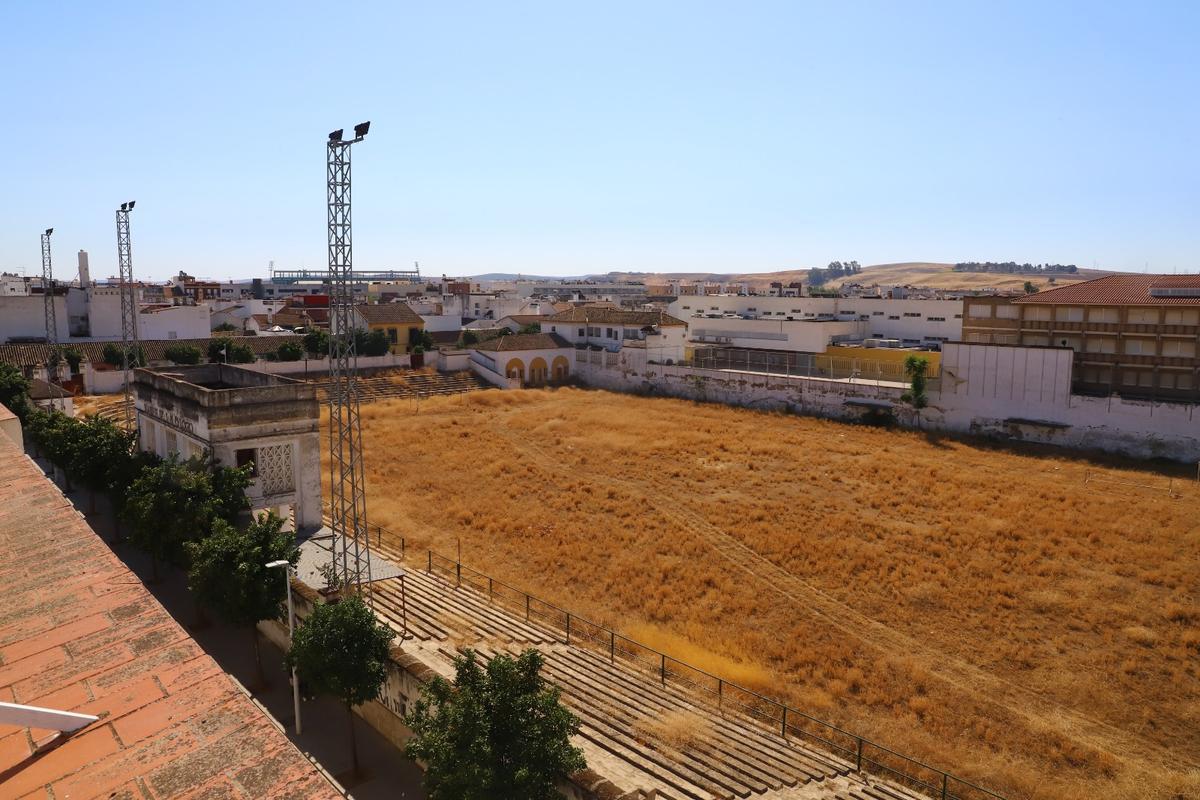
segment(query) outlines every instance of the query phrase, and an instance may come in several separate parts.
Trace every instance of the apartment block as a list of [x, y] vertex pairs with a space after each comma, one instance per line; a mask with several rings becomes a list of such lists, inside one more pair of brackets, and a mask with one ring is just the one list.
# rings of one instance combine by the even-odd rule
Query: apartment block
[[1200, 275], [1129, 274], [1109, 276], [1018, 298], [988, 297], [964, 297], [963, 342], [1062, 347], [1073, 349], [1073, 388], [1078, 393], [1114, 394], [1200, 402]]

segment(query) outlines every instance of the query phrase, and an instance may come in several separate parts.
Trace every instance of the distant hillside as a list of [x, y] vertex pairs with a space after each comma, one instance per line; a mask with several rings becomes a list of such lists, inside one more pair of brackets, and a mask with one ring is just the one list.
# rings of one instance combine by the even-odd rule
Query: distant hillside
[[[866, 266], [857, 274], [829, 280], [824, 285], [834, 289], [845, 283], [921, 286], [949, 290], [996, 289], [1021, 289], [1027, 279], [1041, 289], [1049, 285], [1049, 276], [1034, 276], [1014, 274], [954, 272], [954, 264], [929, 262], [904, 262]], [[660, 273], [618, 272], [589, 276], [594, 279], [615, 280], [636, 280], [648, 283], [665, 282], [669, 280], [730, 282], [743, 281], [754, 287], [762, 287], [774, 282], [807, 281], [809, 269], [795, 269], [773, 272], [745, 273]], [[1111, 274], [1109, 271], [1081, 269], [1075, 274], [1054, 276], [1056, 287]]]

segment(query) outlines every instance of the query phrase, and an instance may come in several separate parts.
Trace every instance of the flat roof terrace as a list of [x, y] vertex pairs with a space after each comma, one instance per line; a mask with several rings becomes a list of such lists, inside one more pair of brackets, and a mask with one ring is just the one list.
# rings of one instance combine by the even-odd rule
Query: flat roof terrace
[[0, 702], [39, 706], [100, 717], [52, 749], [35, 752], [35, 743], [44, 744], [53, 732], [0, 725], [0, 797], [9, 798], [158, 797], [338, 798], [343, 797], [166, 611], [17, 445], [0, 432], [0, 581], [5, 595], [0, 610]]

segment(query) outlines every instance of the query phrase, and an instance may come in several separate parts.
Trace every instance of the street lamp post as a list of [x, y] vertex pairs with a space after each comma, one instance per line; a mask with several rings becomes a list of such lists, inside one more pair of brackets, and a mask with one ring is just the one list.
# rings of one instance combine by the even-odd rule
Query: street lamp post
[[[266, 564], [266, 568], [282, 568], [287, 592], [289, 639], [289, 647], [294, 639], [294, 613], [292, 593], [290, 580], [292, 569], [290, 562], [286, 560], [277, 560]], [[293, 667], [291, 677], [295, 722], [295, 732], [298, 737], [302, 731], [300, 709], [300, 698], [299, 683], [295, 667]]]

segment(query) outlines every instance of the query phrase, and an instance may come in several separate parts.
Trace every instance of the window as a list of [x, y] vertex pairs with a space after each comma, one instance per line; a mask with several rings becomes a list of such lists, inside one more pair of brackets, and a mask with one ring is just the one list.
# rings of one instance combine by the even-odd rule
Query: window
[[954, 317], [956, 319], [962, 319], [963, 316], [960, 312], [959, 314], [955, 314]]
[[983, 304], [972, 304], [968, 306], [968, 316], [972, 318], [988, 318], [992, 317], [992, 306]]
[[1060, 347], [1068, 347], [1076, 351], [1080, 351], [1082, 348], [1081, 338], [1077, 336], [1071, 336], [1063, 337], [1056, 337], [1056, 344]]
[[1157, 308], [1129, 308], [1127, 315], [1127, 322], [1137, 324], [1157, 324], [1159, 315]]
[[587, 335], [587, 332], [585, 328], [579, 328], [577, 332], [577, 336], [583, 337]]
[[1155, 341], [1151, 339], [1130, 338], [1125, 340], [1124, 347], [1125, 354], [1130, 355], [1156, 355]]
[[1162, 355], [1170, 357], [1182, 357], [1191, 358], [1196, 356], [1196, 342], [1189, 340], [1164, 340], [1162, 344]]
[[175, 331], [169, 331], [168, 334], [168, 339], [171, 340], [177, 339], [177, 332]]
[[873, 311], [872, 314], [874, 316], [883, 316], [885, 312], [879, 311]]
[[691, 310], [691, 307], [687, 305], [683, 305], [682, 308], [684, 310]]
[[921, 316], [920, 312], [904, 312], [903, 316], [906, 317], [920, 318]]
[[617, 338], [613, 328], [606, 328], [606, 338], [612, 339]]
[[257, 454], [256, 450], [251, 447], [246, 449], [238, 449], [235, 454], [236, 464], [237, 468], [242, 468], [248, 465], [251, 467], [250, 477], [257, 477], [258, 473]]
[[1073, 322], [1082, 322], [1084, 309], [1081, 307], [1060, 306], [1055, 308], [1054, 317], [1056, 321]]
[[995, 317], [1002, 319], [1018, 319], [1020, 315], [1020, 311], [1019, 307], [1011, 304], [997, 305], [995, 311]]
[[388, 339], [391, 344], [398, 344], [398, 333], [396, 328], [388, 328], [387, 333]]
[[1025, 335], [1022, 340], [1022, 344], [1026, 346], [1047, 346], [1050, 344], [1048, 335]]
[[890, 320], [899, 320], [900, 318], [899, 316], [895, 315], [889, 315], [887, 318]]
[[1088, 321], [1100, 323], [1119, 323], [1119, 311], [1115, 308], [1092, 308], [1088, 310]]
[[943, 317], [928, 317], [926, 321], [935, 322], [944, 322], [947, 320]]
[[1178, 325], [1196, 325], [1200, 320], [1200, 310], [1194, 309], [1169, 309], [1164, 312], [1164, 323]]
[[749, 312], [756, 312], [758, 308], [754, 307], [748, 307], [747, 310]]
[[1031, 306], [1026, 307], [1024, 316], [1026, 320], [1041, 321], [1049, 321], [1051, 317], [1051, 308], [1044, 306]]
[[1088, 336], [1086, 346], [1086, 352], [1092, 353], [1111, 354], [1116, 353], [1117, 340], [1114, 338], [1106, 337]]

